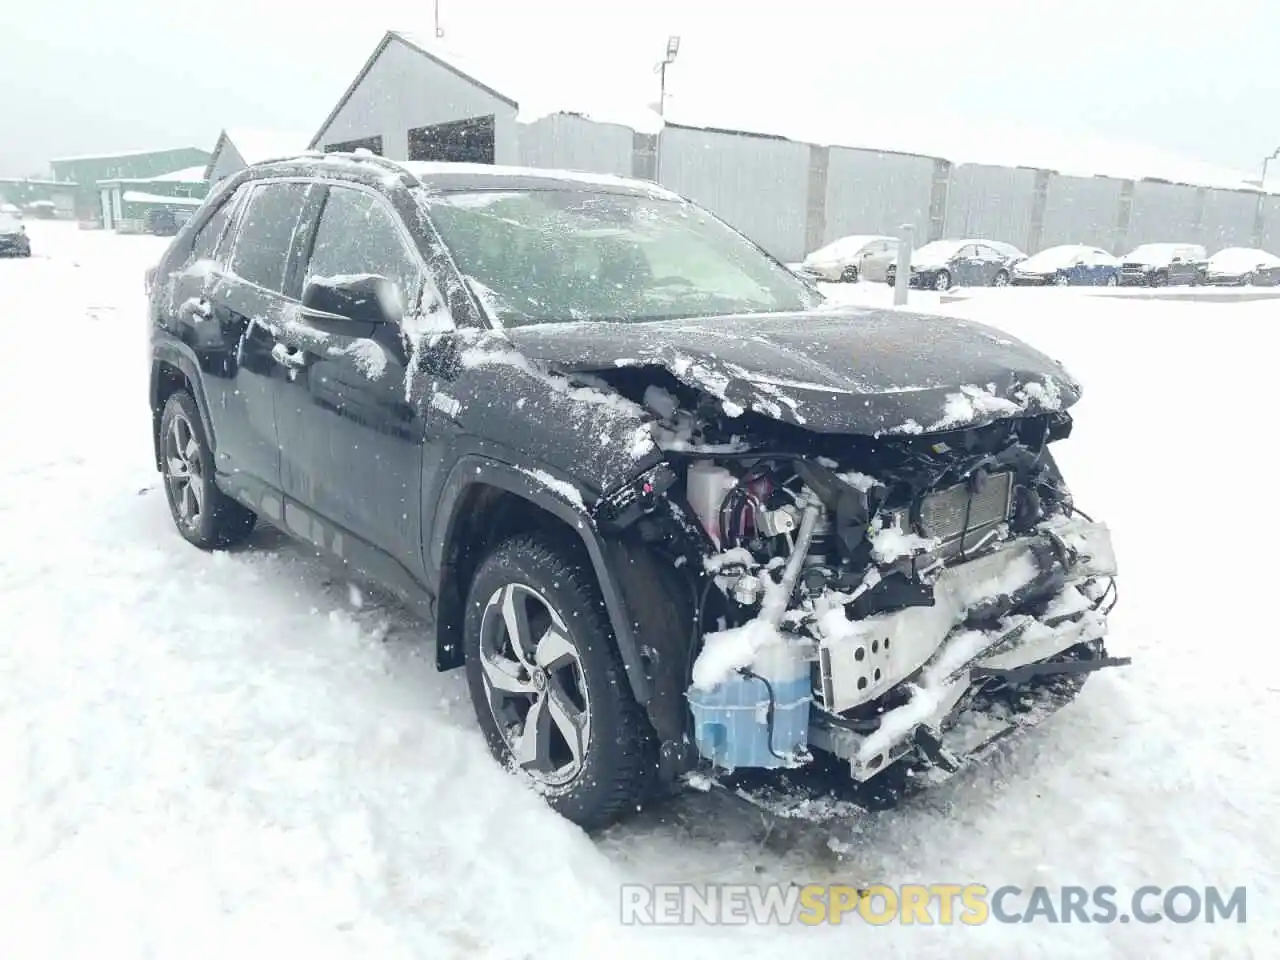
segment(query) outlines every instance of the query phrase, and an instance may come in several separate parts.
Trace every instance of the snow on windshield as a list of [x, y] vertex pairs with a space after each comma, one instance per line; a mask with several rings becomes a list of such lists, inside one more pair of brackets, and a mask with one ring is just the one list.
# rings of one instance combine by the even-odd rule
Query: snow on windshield
[[1089, 248], [1079, 245], [1064, 245], [1050, 248], [1033, 255], [1023, 262], [1022, 267], [1029, 271], [1043, 270], [1047, 271], [1060, 269], [1068, 267], [1087, 252]]
[[684, 202], [615, 193], [543, 189], [430, 195], [424, 199], [434, 224], [469, 283], [486, 292], [486, 306], [503, 326], [566, 321], [641, 321], [737, 313], [786, 312], [808, 309], [821, 299], [790, 271], [766, 257], [709, 213]]
[[868, 244], [884, 238], [872, 235], [853, 235], [841, 238], [811, 253], [805, 259], [805, 263], [839, 262], [845, 258], [850, 258], [860, 253]]
[[912, 262], [917, 265], [943, 263], [951, 259], [965, 242], [954, 240], [937, 240], [926, 244], [915, 250], [912, 256]]

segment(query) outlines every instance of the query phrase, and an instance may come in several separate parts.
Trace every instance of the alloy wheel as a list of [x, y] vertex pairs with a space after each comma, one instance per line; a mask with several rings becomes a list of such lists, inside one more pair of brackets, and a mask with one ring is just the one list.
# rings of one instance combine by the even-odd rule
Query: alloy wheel
[[164, 477], [171, 502], [180, 522], [192, 531], [198, 529], [204, 511], [204, 481], [199, 442], [190, 422], [184, 414], [176, 414], [171, 419], [164, 441]]
[[528, 586], [511, 582], [495, 591], [488, 600], [480, 628], [480, 668], [488, 706], [515, 764], [540, 783], [554, 787], [570, 782], [581, 772], [590, 740], [590, 706], [581, 658], [561, 617], [542, 594]]

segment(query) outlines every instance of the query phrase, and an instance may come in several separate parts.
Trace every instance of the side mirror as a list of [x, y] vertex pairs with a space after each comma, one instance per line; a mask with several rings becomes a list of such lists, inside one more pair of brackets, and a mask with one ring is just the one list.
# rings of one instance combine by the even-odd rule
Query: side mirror
[[305, 287], [302, 299], [303, 314], [310, 321], [345, 321], [372, 326], [399, 323], [403, 316], [404, 308], [401, 293], [396, 283], [382, 276], [366, 274], [313, 278]]

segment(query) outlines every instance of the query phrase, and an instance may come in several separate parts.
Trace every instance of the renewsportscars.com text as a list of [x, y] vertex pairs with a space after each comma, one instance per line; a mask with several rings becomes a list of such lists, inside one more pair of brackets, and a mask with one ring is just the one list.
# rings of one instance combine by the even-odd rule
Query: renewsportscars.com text
[[867, 886], [816, 884], [801, 886], [730, 884], [699, 886], [687, 884], [649, 885], [624, 885], [621, 891], [621, 922], [625, 925], [694, 925], [793, 924], [812, 925], [860, 922], [876, 925], [980, 925], [989, 923], [1098, 924], [1247, 922], [1247, 889], [1179, 885], [1166, 888], [1147, 884], [1124, 893], [1112, 886], [1017, 887], [942, 883]]

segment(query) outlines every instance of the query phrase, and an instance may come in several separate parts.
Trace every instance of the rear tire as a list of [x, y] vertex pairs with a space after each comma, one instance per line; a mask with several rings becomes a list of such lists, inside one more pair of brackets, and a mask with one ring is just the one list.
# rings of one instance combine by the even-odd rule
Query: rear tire
[[992, 287], [1004, 287], [1009, 285], [1009, 274], [1005, 271], [1001, 270], [994, 275], [992, 282]]
[[257, 519], [254, 513], [221, 492], [214, 482], [214, 463], [198, 409], [192, 396], [183, 389], [168, 397], [161, 419], [160, 432], [161, 469], [166, 497], [174, 522], [183, 538], [201, 549], [225, 548], [243, 541], [252, 532]]
[[644, 710], [632, 696], [594, 575], [569, 544], [542, 534], [517, 536], [501, 544], [480, 564], [468, 593], [463, 636], [467, 682], [478, 722], [495, 759], [527, 781], [561, 815], [587, 830], [601, 828], [637, 811], [647, 794], [657, 762], [657, 741]]

